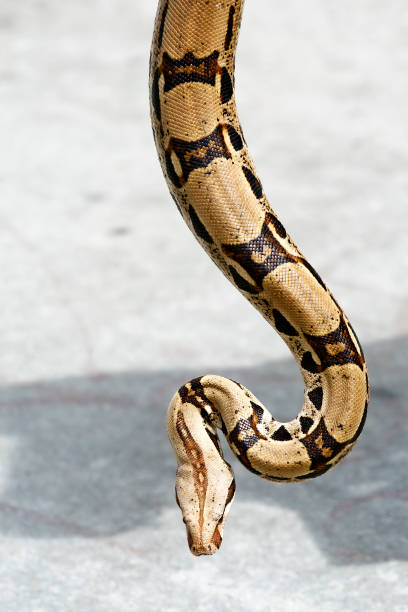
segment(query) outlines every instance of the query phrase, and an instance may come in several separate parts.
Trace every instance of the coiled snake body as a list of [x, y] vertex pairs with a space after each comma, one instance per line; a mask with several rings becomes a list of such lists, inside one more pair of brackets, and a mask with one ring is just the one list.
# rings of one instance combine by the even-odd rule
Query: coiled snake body
[[159, 157], [171, 193], [184, 219], [200, 243], [224, 274], [263, 315], [288, 345], [299, 365], [305, 385], [304, 404], [297, 417], [286, 424], [276, 421], [256, 397], [241, 384], [216, 375], [206, 375], [186, 383], [174, 396], [168, 409], [168, 433], [178, 460], [176, 495], [186, 526], [190, 549], [196, 555], [213, 553], [220, 547], [226, 515], [235, 490], [234, 476], [230, 465], [224, 461], [216, 430], [221, 429], [239, 460], [252, 472], [266, 479], [281, 482], [301, 481], [324, 473], [345, 456], [355, 443], [363, 427], [368, 403], [368, 381], [363, 352], [347, 318], [317, 273], [296, 247], [268, 203], [248, 152], [236, 111], [234, 99], [234, 56], [244, 0], [160, 0], [156, 19], [151, 56], [150, 81], [152, 124]]

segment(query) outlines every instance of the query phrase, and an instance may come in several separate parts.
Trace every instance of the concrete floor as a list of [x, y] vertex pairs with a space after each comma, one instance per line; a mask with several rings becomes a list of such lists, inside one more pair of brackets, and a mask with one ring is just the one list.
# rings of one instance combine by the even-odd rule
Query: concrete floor
[[0, 231], [2, 316], [0, 320], [0, 609], [23, 612], [243, 611], [408, 611], [408, 462], [407, 433], [408, 292], [406, 235], [408, 136], [408, 4], [403, 0], [304, 1], [247, 3], [237, 62], [237, 95], [242, 124], [266, 192], [285, 226], [346, 310], [366, 351], [372, 388], [369, 418], [357, 447], [338, 468], [317, 480], [294, 486], [272, 485], [250, 474], [234, 461], [238, 488], [220, 552], [212, 558], [193, 558], [188, 550], [182, 520], [174, 499], [175, 462], [165, 429], [166, 407], [175, 389], [191, 377], [211, 371], [233, 377], [250, 387], [279, 419], [291, 419], [299, 409], [302, 393], [300, 376], [284, 345], [209, 261], [182, 222], [167, 191], [156, 157], [148, 115], [147, 66], [155, 3], [39, 0], [3, 0], [0, 6]]

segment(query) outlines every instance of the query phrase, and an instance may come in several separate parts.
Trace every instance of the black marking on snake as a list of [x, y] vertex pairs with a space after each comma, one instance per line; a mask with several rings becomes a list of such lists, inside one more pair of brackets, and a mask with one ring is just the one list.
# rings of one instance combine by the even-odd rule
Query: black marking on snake
[[254, 281], [254, 286], [244, 279], [230, 266], [230, 270], [238, 287], [250, 293], [259, 293], [262, 289], [262, 282], [266, 275], [282, 264], [297, 261], [284, 248], [275, 237], [269, 227], [271, 214], [266, 213], [264, 222], [259, 236], [247, 242], [236, 245], [225, 244], [221, 245], [222, 251], [230, 258], [240, 265]]
[[204, 388], [201, 382], [201, 378], [199, 377], [192, 380], [181, 387], [178, 392], [181, 399], [183, 403], [190, 403], [194, 405], [201, 410], [203, 407], [203, 405], [212, 405], [205, 395]]
[[252, 428], [255, 435], [260, 439], [267, 439], [267, 437], [258, 430], [258, 425], [262, 423], [262, 418], [264, 413], [264, 409], [259, 405], [252, 401], [251, 400], [252, 413], [248, 420]]
[[260, 182], [250, 169], [243, 165], [242, 170], [254, 194], [258, 199], [262, 197], [263, 190]]
[[160, 97], [159, 86], [160, 72], [157, 68], [153, 78], [151, 95], [152, 97], [152, 104], [158, 120], [161, 121], [161, 112]]
[[[356, 343], [363, 360], [364, 362], [364, 355], [362, 347], [354, 330], [351, 324], [348, 320], [343, 313], [346, 325], [350, 328], [353, 334], [355, 339], [355, 343]], [[342, 312], [342, 309], [332, 294], [331, 297], [340, 312]]]
[[170, 151], [166, 151], [165, 154], [166, 169], [168, 176], [171, 181], [175, 186], [175, 187], [180, 188], [182, 185], [182, 183], [174, 168], [171, 158], [171, 154]]
[[315, 373], [319, 372], [319, 366], [315, 362], [313, 359], [311, 352], [307, 351], [303, 355], [301, 363], [301, 367], [310, 372]]
[[228, 23], [226, 35], [224, 44], [224, 48], [226, 51], [230, 47], [232, 39], [234, 23], [234, 19], [235, 7], [231, 5], [229, 12]]
[[323, 390], [321, 386], [319, 386], [308, 393], [308, 396], [311, 401], [317, 410], [320, 410], [322, 405], [323, 397]]
[[309, 431], [310, 427], [313, 425], [313, 419], [309, 417], [301, 416], [299, 420], [300, 420], [301, 429], [304, 434], [305, 434]]
[[[303, 263], [303, 264], [314, 277], [322, 287], [326, 290], [327, 290], [327, 288], [325, 284], [319, 275], [316, 271], [306, 259], [302, 257], [303, 258], [299, 258], [299, 262]], [[341, 310], [337, 303], [335, 304], [338, 306], [339, 310]]]
[[231, 124], [226, 124], [226, 126], [231, 143], [235, 150], [238, 151], [242, 149], [243, 147], [243, 141], [240, 135]]
[[228, 102], [231, 98], [233, 94], [233, 86], [231, 78], [229, 73], [227, 69], [223, 66], [221, 73], [221, 103], [224, 104]]
[[240, 289], [249, 293], [254, 294], [258, 293], [261, 289], [259, 287], [255, 287], [242, 277], [238, 272], [233, 266], [229, 266], [229, 270], [232, 276], [234, 282], [236, 286]]
[[195, 210], [191, 204], [189, 207], [189, 215], [195, 232], [198, 237], [202, 239], [207, 243], [212, 244], [213, 240], [212, 238], [199, 218]]
[[274, 317], [276, 330], [279, 332], [289, 336], [297, 336], [299, 335], [297, 331], [285, 317], [281, 314], [279, 310], [273, 308], [272, 312]]
[[287, 441], [291, 440], [291, 436], [290, 434], [284, 426], [285, 425], [281, 425], [281, 427], [272, 435], [272, 439], [276, 440], [277, 441]]
[[222, 456], [222, 450], [219, 441], [218, 437], [214, 431], [214, 427], [211, 422], [208, 414], [206, 410], [202, 408], [200, 411], [201, 416], [203, 420], [206, 432], [210, 438], [220, 455]]
[[228, 438], [229, 443], [234, 445], [237, 452], [237, 456], [243, 465], [252, 472], [259, 475], [262, 473], [253, 468], [247, 456], [248, 450], [258, 442], [259, 436], [255, 434], [249, 419], [240, 419], [237, 423], [233, 430], [229, 433]]
[[[222, 124], [219, 124], [209, 135], [195, 141], [187, 141], [175, 138], [171, 138], [166, 153], [166, 164], [169, 176], [176, 187], [180, 187], [187, 182], [190, 173], [197, 168], [206, 168], [214, 159], [219, 158], [231, 159], [231, 155], [228, 150], [224, 137]], [[178, 177], [171, 160], [171, 154], [173, 151], [176, 155], [182, 168], [182, 176]], [[169, 163], [172, 168], [169, 173]]]
[[219, 51], [215, 50], [212, 54], [203, 58], [196, 58], [192, 52], [186, 53], [182, 59], [172, 59], [167, 52], [163, 52], [163, 57], [161, 69], [164, 75], [164, 92], [168, 92], [175, 87], [183, 83], [192, 82], [206, 83], [215, 87], [216, 74], [222, 71], [218, 64]]
[[269, 221], [272, 225], [279, 236], [286, 239], [287, 233], [284, 227], [277, 217], [271, 214], [270, 215], [270, 219]]
[[264, 411], [263, 407], [258, 404], [257, 404], [251, 400], [250, 402], [254, 412], [256, 415], [257, 422], [261, 424], [264, 412]]
[[340, 366], [349, 363], [354, 363], [363, 370], [364, 365], [364, 361], [362, 357], [357, 351], [354, 343], [351, 337], [344, 319], [344, 315], [341, 313], [338, 328], [332, 332], [321, 336], [315, 336], [304, 333], [306, 339], [319, 358], [321, 363], [319, 364], [314, 361], [311, 352], [306, 352], [303, 356], [301, 366], [308, 371], [314, 373], [319, 373], [334, 365]]
[[350, 440], [343, 443], [338, 442], [328, 431], [325, 424], [324, 418], [321, 418], [317, 427], [309, 434], [299, 440], [305, 447], [311, 460], [311, 470], [316, 471], [320, 473], [327, 465], [346, 445], [350, 444]]
[[163, 10], [160, 23], [158, 35], [158, 48], [160, 49], [162, 42], [163, 35], [165, 23], [166, 18], [168, 9], [168, 2], [166, 2], [166, 3]]

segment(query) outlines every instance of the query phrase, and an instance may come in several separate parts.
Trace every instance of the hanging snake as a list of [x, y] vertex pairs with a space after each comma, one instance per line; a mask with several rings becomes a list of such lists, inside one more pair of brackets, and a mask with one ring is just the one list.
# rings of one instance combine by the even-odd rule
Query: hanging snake
[[319, 275], [299, 251], [269, 205], [249, 154], [237, 114], [234, 98], [235, 51], [244, 0], [159, 0], [150, 59], [150, 93], [152, 126], [160, 162], [172, 196], [183, 218], [201, 245], [225, 275], [276, 330], [288, 346], [298, 363], [305, 384], [304, 403], [297, 417], [289, 422], [278, 422], [252, 393], [239, 383], [217, 375], [205, 375], [187, 382], [176, 393], [169, 406], [167, 422], [169, 437], [177, 457], [176, 500], [182, 511], [191, 552], [196, 555], [213, 554], [220, 547], [226, 517], [236, 488], [232, 468], [224, 459], [217, 432], [220, 428], [233, 451], [244, 466], [262, 478], [279, 482], [299, 482], [323, 474], [342, 459], [353, 446], [362, 430], [366, 416], [368, 400], [368, 380], [363, 351], [347, 318]]

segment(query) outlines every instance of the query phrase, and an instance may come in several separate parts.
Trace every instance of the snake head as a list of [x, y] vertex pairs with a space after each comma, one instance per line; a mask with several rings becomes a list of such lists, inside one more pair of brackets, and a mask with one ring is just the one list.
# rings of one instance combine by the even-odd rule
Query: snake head
[[194, 467], [187, 464], [180, 466], [177, 471], [176, 488], [176, 500], [183, 514], [183, 521], [186, 526], [188, 543], [191, 551], [196, 556], [213, 554], [220, 548], [225, 523], [235, 492], [235, 480], [233, 471], [229, 464], [222, 460], [222, 467], [206, 471], [206, 476], [201, 478], [194, 474]]

